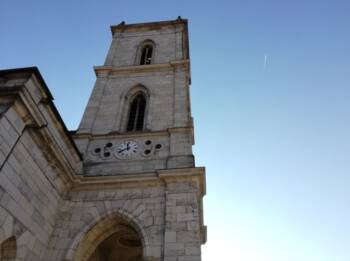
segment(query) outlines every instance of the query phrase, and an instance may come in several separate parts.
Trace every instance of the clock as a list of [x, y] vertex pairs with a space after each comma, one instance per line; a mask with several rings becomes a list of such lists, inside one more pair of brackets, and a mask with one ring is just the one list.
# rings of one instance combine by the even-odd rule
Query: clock
[[137, 153], [138, 149], [138, 145], [136, 141], [129, 140], [123, 142], [116, 148], [115, 153], [117, 157], [124, 158], [128, 158]]

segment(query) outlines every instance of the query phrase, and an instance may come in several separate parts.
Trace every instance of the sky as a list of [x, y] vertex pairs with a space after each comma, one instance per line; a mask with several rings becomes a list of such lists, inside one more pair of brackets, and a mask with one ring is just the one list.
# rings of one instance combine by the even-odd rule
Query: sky
[[68, 128], [73, 130], [77, 128], [95, 80], [92, 66], [103, 64], [111, 40], [110, 25], [122, 22], [130, 23], [177, 19], [179, 15], [189, 20], [190, 46], [192, 81], [191, 89], [192, 111], [195, 123], [195, 141], [194, 151], [197, 166], [206, 166], [207, 194], [204, 201], [205, 223], [208, 227], [208, 241], [202, 248], [203, 261], [229, 260], [246, 261], [350, 261], [350, 137], [350, 105], [350, 1], [298, 0], [283, 1], [261, 0], [174, 1], [160, 0], [137, 1], [101, 0], [50, 1], [0, 0], [0, 69], [37, 65], [55, 98], [55, 103]]

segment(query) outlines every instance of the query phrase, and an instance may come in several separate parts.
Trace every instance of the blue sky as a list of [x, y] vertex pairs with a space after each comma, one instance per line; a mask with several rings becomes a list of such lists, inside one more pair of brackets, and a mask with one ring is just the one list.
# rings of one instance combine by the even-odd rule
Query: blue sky
[[350, 153], [349, 125], [350, 73], [350, 1], [281, 1], [259, 0], [231, 1], [133, 1], [33, 1], [2, 0], [0, 22], [0, 68], [38, 66], [55, 98], [55, 103], [69, 129], [76, 129], [94, 83], [93, 65], [102, 65], [111, 40], [109, 26], [123, 20], [128, 23], [174, 19], [179, 15], [189, 19], [192, 77], [191, 91], [196, 140], [195, 151], [197, 165], [207, 167], [207, 195], [205, 199], [205, 222], [208, 226], [208, 242], [203, 248], [203, 260], [272, 261], [350, 261]]

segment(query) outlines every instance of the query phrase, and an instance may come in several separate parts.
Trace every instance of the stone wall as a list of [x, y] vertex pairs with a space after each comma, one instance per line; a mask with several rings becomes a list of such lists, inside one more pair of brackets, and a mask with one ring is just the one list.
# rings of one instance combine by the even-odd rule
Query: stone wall
[[0, 222], [1, 226], [0, 235], [0, 242], [11, 236], [15, 236], [17, 241], [18, 249], [18, 253], [17, 257], [21, 260], [40, 260], [47, 247], [47, 243], [52, 233], [56, 217], [57, 208], [60, 203], [61, 199], [56, 187], [50, 182], [50, 178], [55, 177], [57, 174], [46, 161], [43, 153], [33, 141], [30, 129], [24, 128], [24, 124], [11, 107], [0, 119], [0, 147], [1, 151], [0, 194]]
[[183, 176], [175, 179], [163, 177], [161, 173], [150, 181], [144, 177], [140, 177], [138, 182], [127, 182], [123, 185], [119, 184], [100, 186], [91, 186], [87, 189], [81, 188], [72, 190], [68, 195], [68, 199], [64, 201], [57, 216], [57, 222], [49, 244], [50, 248], [46, 255], [50, 261], [62, 260], [69, 261], [84, 261], [98, 246], [101, 242], [113, 233], [113, 227], [118, 226], [116, 220], [123, 220], [136, 229], [142, 240], [144, 260], [187, 261], [200, 260], [200, 247], [203, 242], [201, 215], [201, 195], [199, 195], [200, 188], [196, 178]]
[[50, 95], [36, 68], [0, 71], [0, 102], [2, 109], [0, 117], [0, 244], [11, 237], [15, 237], [17, 248], [17, 260], [45, 260], [45, 252], [48, 246], [48, 242], [55, 226], [57, 211], [62, 201], [62, 197], [70, 188], [70, 180], [69, 175], [80, 172], [79, 167], [81, 163], [77, 151], [67, 136], [63, 135], [64, 127], [55, 114], [55, 109], [50, 99]]

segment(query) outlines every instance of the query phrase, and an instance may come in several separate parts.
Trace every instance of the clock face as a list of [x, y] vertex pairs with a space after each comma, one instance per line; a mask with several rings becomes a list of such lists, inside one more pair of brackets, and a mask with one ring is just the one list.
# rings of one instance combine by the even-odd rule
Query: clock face
[[123, 158], [128, 158], [133, 155], [137, 153], [138, 149], [138, 144], [134, 141], [132, 141], [128, 140], [130, 141], [125, 141], [120, 144], [116, 149], [116, 151], [115, 151], [117, 156]]

